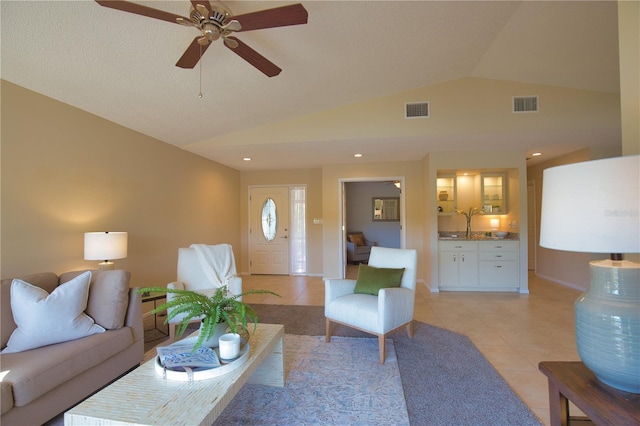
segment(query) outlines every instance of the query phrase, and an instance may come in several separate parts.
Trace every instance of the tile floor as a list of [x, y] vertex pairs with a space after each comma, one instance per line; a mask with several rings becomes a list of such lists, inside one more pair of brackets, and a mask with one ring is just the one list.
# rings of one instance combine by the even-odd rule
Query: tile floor
[[[529, 273], [529, 295], [502, 293], [450, 292], [433, 293], [423, 284], [417, 284], [414, 318], [419, 321], [467, 335], [496, 369], [545, 425], [549, 424], [549, 411], [547, 379], [537, 368], [539, 361], [551, 360], [579, 361], [575, 344], [573, 303], [581, 292], [539, 278]], [[268, 289], [280, 294], [280, 298], [269, 295], [249, 295], [243, 300], [252, 303], [323, 306], [324, 302], [324, 284], [322, 278], [310, 277], [253, 275], [243, 277], [243, 289]], [[353, 277], [357, 272], [356, 267], [349, 267], [347, 277]], [[573, 405], [571, 411], [572, 415], [581, 415], [580, 411]]]

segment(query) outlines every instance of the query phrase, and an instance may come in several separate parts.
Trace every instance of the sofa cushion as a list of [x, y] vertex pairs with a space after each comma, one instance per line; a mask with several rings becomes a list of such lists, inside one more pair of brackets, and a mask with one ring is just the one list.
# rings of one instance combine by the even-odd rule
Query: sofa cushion
[[405, 268], [379, 268], [366, 265], [360, 263], [354, 293], [369, 294], [377, 296], [380, 289], [394, 287], [400, 287], [402, 276]]
[[364, 242], [364, 238], [362, 234], [350, 234], [349, 236], [349, 240], [354, 243], [357, 245], [355, 246], [361, 246], [365, 245]]
[[131, 327], [124, 327], [117, 330], [112, 330], [75, 340], [19, 353], [2, 354], [2, 369], [6, 374], [1, 378], [2, 382], [12, 383], [14, 404], [18, 407], [26, 405], [65, 382], [101, 363], [124, 350], [134, 343]]
[[[12, 279], [4, 279], [1, 283], [1, 288], [0, 301], [2, 305], [0, 311], [0, 324], [1, 328], [0, 335], [0, 348], [4, 348], [16, 327], [11, 309], [10, 298]], [[42, 288], [49, 293], [53, 291], [58, 286], [58, 275], [48, 272], [21, 277], [22, 280]]]
[[[106, 329], [116, 329], [121, 328], [124, 324], [129, 301], [129, 286], [131, 274], [127, 271], [121, 270], [93, 270], [92, 274], [86, 311], [89, 316], [93, 318], [96, 323]], [[80, 275], [84, 271], [74, 271], [60, 275], [60, 283], [64, 283]]]
[[3, 353], [11, 353], [25, 351], [43, 346], [67, 341], [98, 333], [105, 332], [104, 328], [94, 323], [93, 319], [84, 313], [87, 302], [91, 273], [87, 272], [58, 287], [50, 294], [43, 289], [18, 279], [13, 280], [11, 287], [11, 309], [18, 328], [13, 332]]

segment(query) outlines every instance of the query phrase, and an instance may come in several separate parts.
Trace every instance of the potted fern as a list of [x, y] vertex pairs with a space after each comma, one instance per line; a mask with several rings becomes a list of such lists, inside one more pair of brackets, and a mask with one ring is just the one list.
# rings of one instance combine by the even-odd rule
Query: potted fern
[[202, 319], [199, 335], [194, 347], [194, 351], [215, 335], [219, 324], [225, 324], [231, 333], [238, 333], [248, 340], [248, 322], [254, 322], [253, 332], [257, 326], [257, 316], [254, 310], [247, 304], [239, 300], [242, 296], [253, 294], [270, 294], [280, 297], [276, 293], [266, 290], [251, 290], [235, 295], [229, 292], [227, 286], [222, 286], [217, 288], [213, 295], [209, 296], [189, 290], [171, 289], [160, 287], [150, 287], [139, 289], [139, 293], [162, 293], [175, 295], [171, 299], [155, 308], [151, 314], [167, 310], [167, 316], [165, 324], [178, 315], [184, 315], [176, 329], [176, 336], [181, 337], [186, 330], [189, 323], [198, 318]]

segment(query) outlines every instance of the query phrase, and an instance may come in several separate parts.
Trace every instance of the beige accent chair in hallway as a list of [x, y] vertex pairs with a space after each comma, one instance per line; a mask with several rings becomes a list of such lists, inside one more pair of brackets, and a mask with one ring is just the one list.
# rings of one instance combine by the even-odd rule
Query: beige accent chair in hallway
[[[194, 291], [211, 297], [217, 288], [227, 284], [229, 292], [235, 295], [242, 293], [242, 278], [237, 275], [234, 256], [231, 245], [227, 244], [212, 245], [198, 244], [193, 244], [187, 248], [179, 248], [178, 252], [177, 275], [177, 281], [168, 284], [167, 289], [178, 289]], [[171, 341], [175, 340], [176, 325], [181, 322], [184, 316], [179, 314], [169, 321], [169, 337]], [[176, 296], [167, 292], [167, 303]], [[197, 318], [190, 322], [199, 322], [202, 318]]]
[[371, 248], [377, 245], [377, 242], [370, 241], [364, 237], [363, 232], [349, 232], [347, 235], [347, 262], [353, 264], [364, 263], [368, 263], [370, 255]]
[[385, 341], [386, 335], [406, 325], [409, 337], [413, 338], [413, 318], [416, 280], [417, 254], [416, 250], [388, 248], [373, 246], [371, 250], [369, 266], [380, 268], [405, 268], [401, 278], [400, 287], [382, 288], [377, 295], [354, 293], [356, 286], [357, 280], [343, 279], [326, 280], [325, 288], [326, 343], [331, 341], [331, 322], [337, 323], [369, 333], [377, 335], [379, 342], [379, 360], [382, 365], [386, 358]]

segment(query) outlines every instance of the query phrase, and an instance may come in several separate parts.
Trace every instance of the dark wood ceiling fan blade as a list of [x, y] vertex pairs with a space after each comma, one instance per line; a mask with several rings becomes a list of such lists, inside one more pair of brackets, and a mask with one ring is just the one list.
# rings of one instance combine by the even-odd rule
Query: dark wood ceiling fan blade
[[308, 20], [308, 13], [301, 3], [292, 5], [269, 9], [231, 17], [240, 22], [242, 26], [241, 31], [246, 31], [293, 25], [306, 24]]
[[149, 17], [175, 23], [177, 18], [189, 19], [182, 16], [134, 3], [122, 0], [94, 0], [101, 6], [119, 10], [135, 14]]
[[225, 46], [259, 70], [269, 77], [277, 76], [282, 70], [277, 66], [241, 41], [234, 37], [227, 37], [227, 39], [231, 39], [238, 43], [237, 47], [233, 48], [229, 47], [225, 42]]
[[181, 68], [192, 69], [199, 61], [201, 57], [205, 52], [210, 45], [210, 43], [205, 45], [200, 45], [197, 40], [202, 37], [197, 35], [181, 57], [175, 65]]

